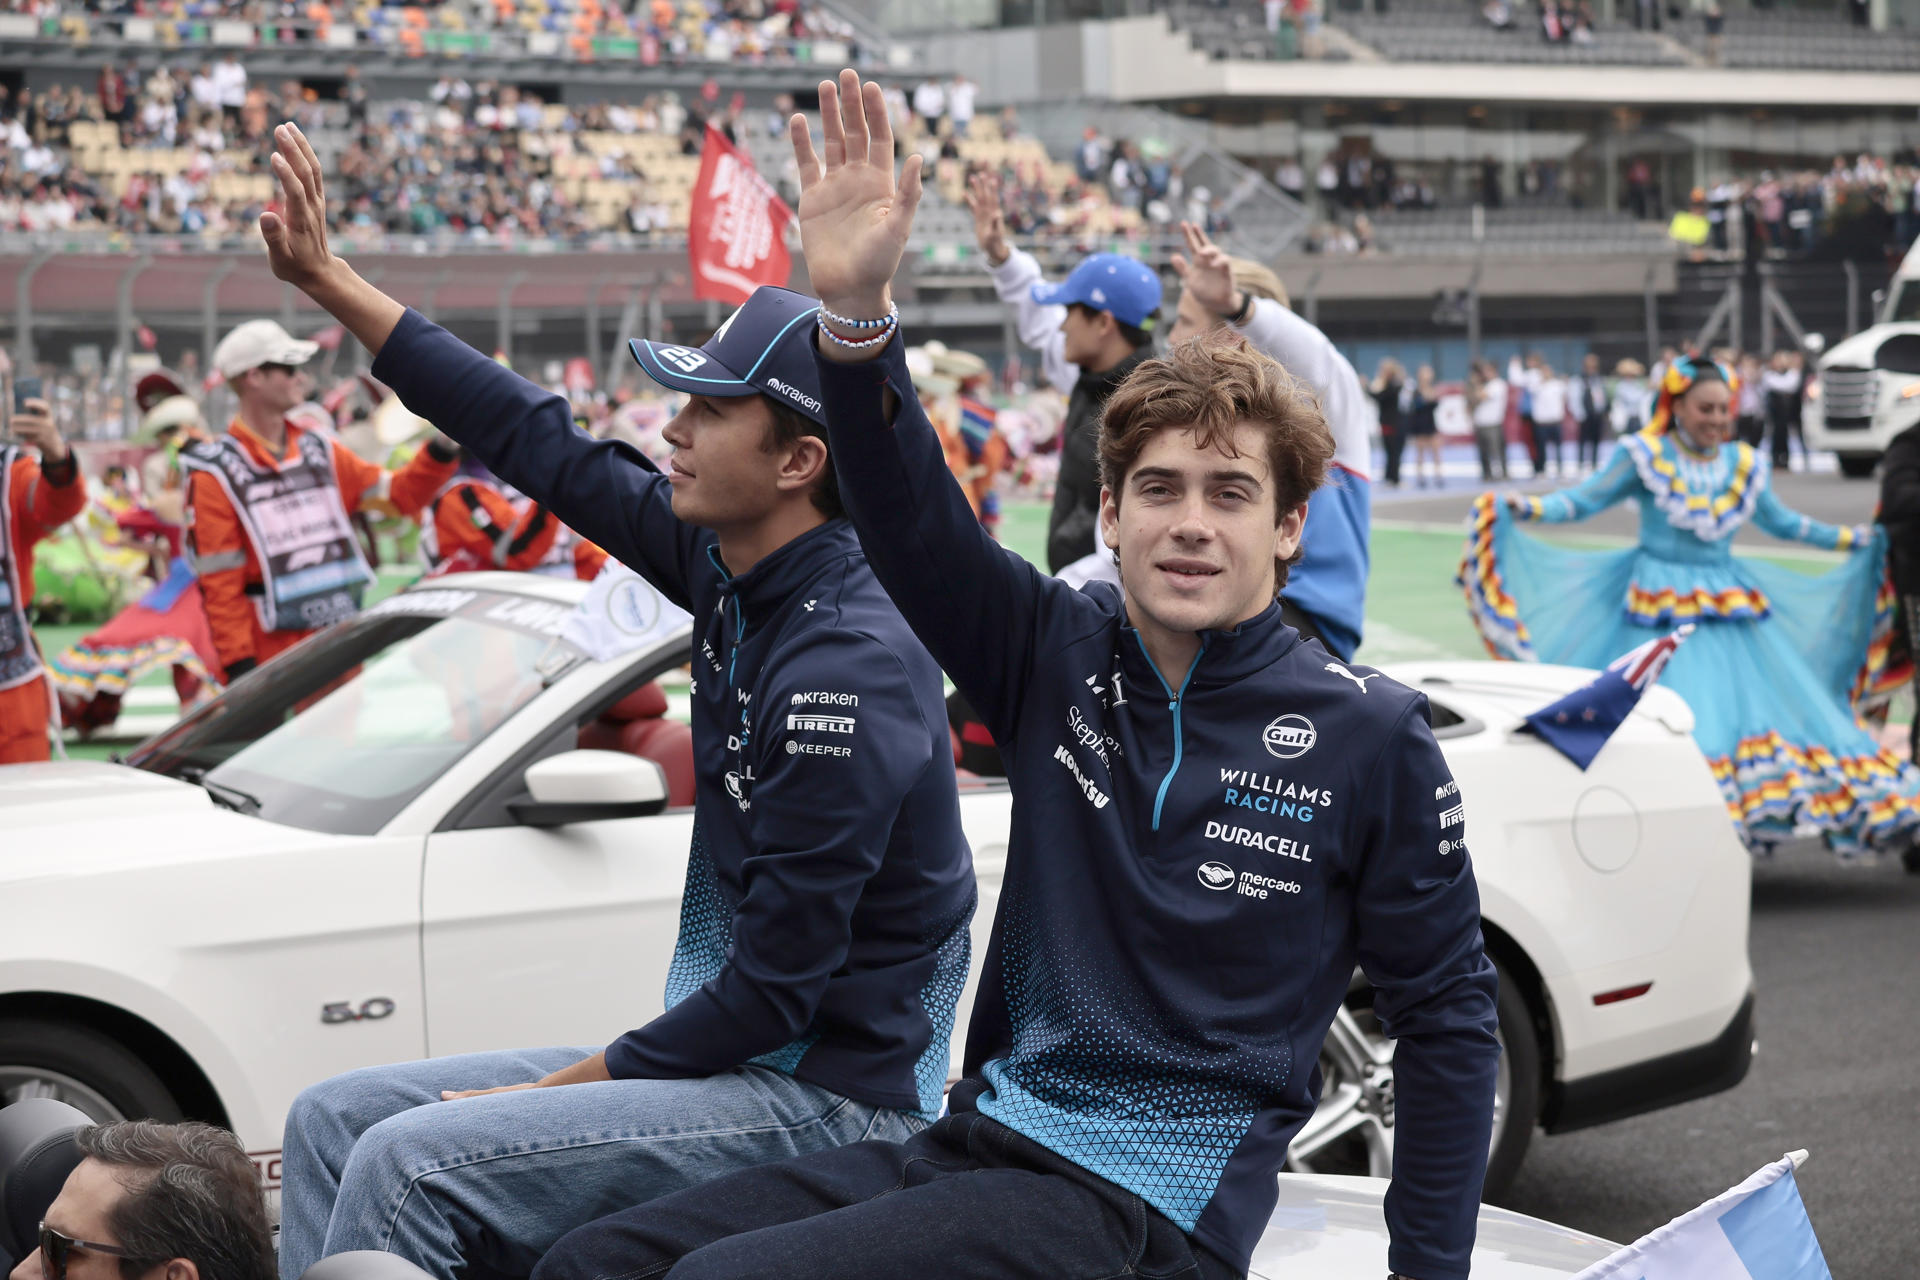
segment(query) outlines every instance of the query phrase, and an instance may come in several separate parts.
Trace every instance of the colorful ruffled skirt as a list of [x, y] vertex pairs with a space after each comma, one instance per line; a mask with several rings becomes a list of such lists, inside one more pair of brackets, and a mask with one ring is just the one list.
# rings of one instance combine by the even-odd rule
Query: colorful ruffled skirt
[[158, 585], [97, 630], [53, 657], [47, 666], [60, 700], [63, 724], [86, 733], [100, 731], [115, 722], [125, 691], [152, 671], [171, 667], [175, 690], [183, 708], [191, 707], [217, 689], [220, 667], [197, 581], [184, 559], [173, 560], [169, 579]]
[[1474, 620], [1493, 657], [1599, 668], [1655, 635], [1687, 621], [1699, 624], [1659, 680], [1683, 696], [1695, 715], [1695, 739], [1708, 758], [1738, 831], [1749, 847], [1762, 852], [1783, 841], [1817, 833], [1843, 858], [1905, 845], [1920, 826], [1920, 770], [1881, 747], [1865, 724], [1907, 677], [1889, 658], [1897, 600], [1886, 580], [1884, 534], [1827, 572], [1808, 574], [1738, 555], [1707, 565], [1656, 557], [1639, 547], [1601, 553], [1557, 548], [1522, 531], [1505, 504], [1489, 493], [1476, 500], [1460, 579]]

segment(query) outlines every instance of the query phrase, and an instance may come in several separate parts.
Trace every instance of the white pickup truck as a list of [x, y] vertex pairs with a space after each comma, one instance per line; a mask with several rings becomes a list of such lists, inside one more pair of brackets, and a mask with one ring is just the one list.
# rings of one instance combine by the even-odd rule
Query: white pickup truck
[[1854, 477], [1868, 477], [1895, 435], [1920, 422], [1920, 246], [1913, 248], [1891, 281], [1878, 322], [1830, 348], [1818, 362], [1818, 379], [1809, 390], [1802, 421], [1806, 449], [1835, 451], [1843, 474]]

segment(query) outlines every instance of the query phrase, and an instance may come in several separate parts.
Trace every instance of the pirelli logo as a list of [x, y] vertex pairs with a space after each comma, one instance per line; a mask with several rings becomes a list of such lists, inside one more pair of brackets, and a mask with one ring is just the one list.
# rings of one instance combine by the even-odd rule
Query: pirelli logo
[[856, 718], [849, 716], [799, 713], [790, 715], [787, 722], [789, 731], [808, 731], [847, 734], [855, 732]]

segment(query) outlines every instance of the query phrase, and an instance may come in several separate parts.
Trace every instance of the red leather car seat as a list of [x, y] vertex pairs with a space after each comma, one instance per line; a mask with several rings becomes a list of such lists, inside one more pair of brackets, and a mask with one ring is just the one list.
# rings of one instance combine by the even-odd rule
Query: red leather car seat
[[664, 691], [657, 682], [649, 682], [622, 698], [599, 717], [582, 728], [578, 736], [579, 748], [618, 751], [657, 761], [666, 773], [670, 806], [681, 807], [695, 803], [694, 758], [691, 727], [666, 717], [668, 702]]

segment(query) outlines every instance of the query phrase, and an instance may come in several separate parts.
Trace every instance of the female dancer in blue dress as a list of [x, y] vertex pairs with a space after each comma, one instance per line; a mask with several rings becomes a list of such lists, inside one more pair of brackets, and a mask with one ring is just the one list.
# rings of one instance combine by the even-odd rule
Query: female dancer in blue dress
[[[1920, 823], [1920, 771], [1879, 747], [1861, 718], [1899, 683], [1887, 660], [1895, 600], [1885, 585], [1885, 534], [1873, 526], [1831, 526], [1790, 510], [1771, 492], [1767, 457], [1732, 439], [1733, 376], [1722, 365], [1682, 357], [1670, 364], [1649, 427], [1623, 439], [1604, 468], [1580, 485], [1540, 497], [1484, 494], [1477, 500], [1460, 580], [1479, 631], [1495, 657], [1599, 668], [1661, 631], [1689, 622], [1699, 624], [1661, 676], [1692, 706], [1696, 733], [1743, 838], [1755, 851], [1815, 831], [1843, 858], [1907, 845]], [[1577, 552], [1549, 545], [1519, 530], [1518, 522], [1564, 523], [1582, 520], [1631, 497], [1640, 507], [1639, 545], [1616, 552]], [[1732, 553], [1732, 535], [1749, 518], [1768, 534], [1850, 554], [1838, 567], [1816, 577]]]

